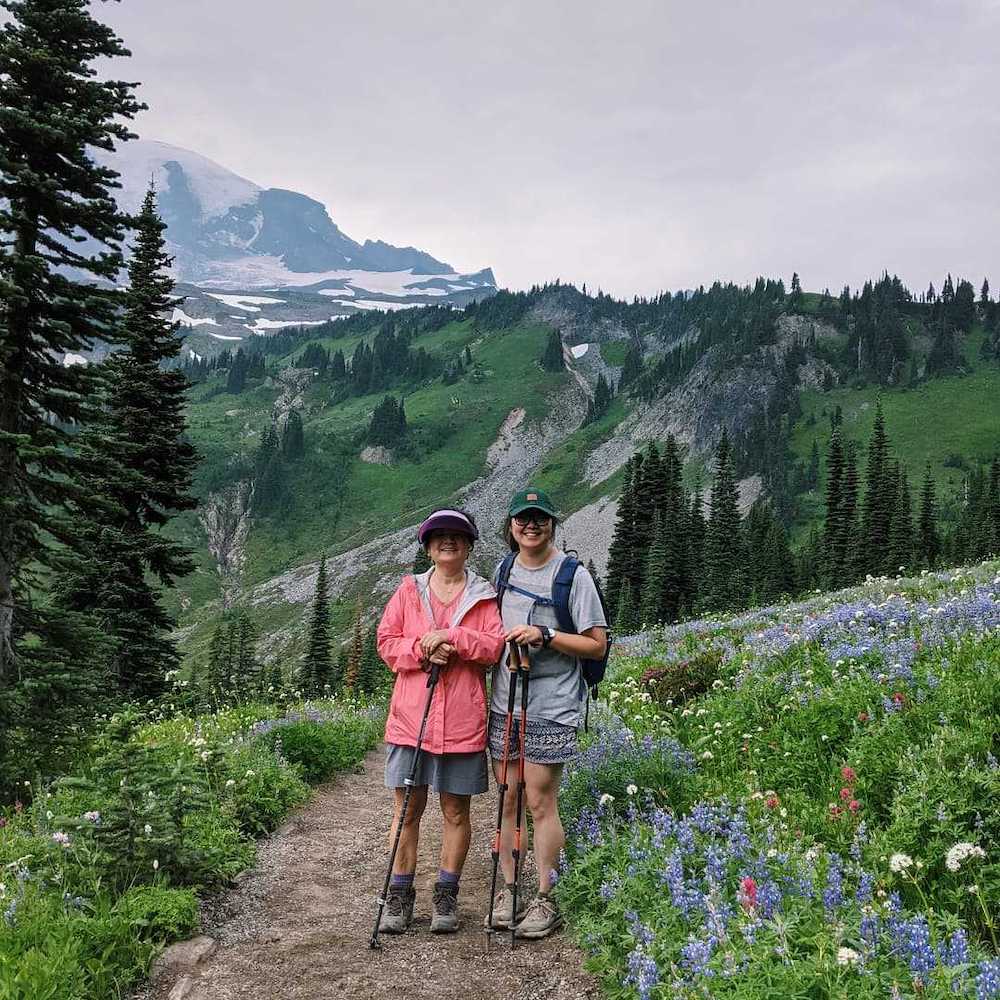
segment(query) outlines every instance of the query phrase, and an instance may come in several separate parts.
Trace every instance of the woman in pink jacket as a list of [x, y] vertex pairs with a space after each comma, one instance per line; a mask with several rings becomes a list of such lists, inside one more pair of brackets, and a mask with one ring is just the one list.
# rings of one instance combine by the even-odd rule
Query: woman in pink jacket
[[392, 830], [398, 824], [405, 788], [405, 780], [411, 768], [427, 693], [426, 671], [432, 662], [442, 666], [429, 709], [419, 765], [397, 852], [380, 932], [403, 933], [412, 921], [419, 826], [430, 787], [439, 794], [444, 826], [438, 879], [434, 887], [431, 932], [444, 933], [456, 931], [458, 882], [471, 840], [470, 796], [487, 790], [485, 672], [499, 660], [505, 641], [493, 586], [465, 566], [478, 533], [473, 518], [464, 511], [445, 509], [433, 512], [420, 527], [417, 536], [435, 565], [423, 574], [405, 577], [386, 607], [377, 632], [378, 652], [396, 675], [385, 733], [387, 748], [385, 784], [396, 791]]

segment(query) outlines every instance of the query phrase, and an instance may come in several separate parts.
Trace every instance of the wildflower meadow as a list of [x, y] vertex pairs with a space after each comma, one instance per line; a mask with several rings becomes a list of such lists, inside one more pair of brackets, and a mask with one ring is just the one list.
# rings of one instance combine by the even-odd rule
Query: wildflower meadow
[[590, 746], [565, 775], [563, 800], [570, 820], [557, 891], [574, 933], [612, 998], [976, 998], [1000, 998], [1000, 563], [909, 578], [869, 580], [863, 587], [732, 617], [691, 622], [625, 639]]
[[0, 815], [0, 996], [8, 1000], [84, 1000], [122, 996], [146, 971], [153, 956], [166, 943], [196, 933], [199, 921], [198, 895], [226, 883], [254, 862], [255, 838], [275, 828], [291, 809], [308, 799], [309, 785], [356, 765], [382, 734], [383, 705], [343, 699], [290, 705], [249, 703], [203, 715], [121, 713], [106, 721], [77, 771], [46, 786], [25, 776], [13, 807]]

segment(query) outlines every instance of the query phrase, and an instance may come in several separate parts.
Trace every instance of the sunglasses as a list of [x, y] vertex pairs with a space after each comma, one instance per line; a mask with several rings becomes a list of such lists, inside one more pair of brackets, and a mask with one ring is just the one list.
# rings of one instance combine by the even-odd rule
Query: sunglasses
[[534, 511], [536, 512], [524, 512], [513, 516], [513, 521], [521, 527], [525, 527], [531, 524], [538, 526], [545, 526], [550, 522], [551, 516], [542, 512]]

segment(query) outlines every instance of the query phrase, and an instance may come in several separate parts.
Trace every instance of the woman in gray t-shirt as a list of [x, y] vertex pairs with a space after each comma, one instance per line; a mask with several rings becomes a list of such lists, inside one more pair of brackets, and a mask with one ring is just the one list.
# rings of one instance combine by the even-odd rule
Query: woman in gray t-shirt
[[[569, 606], [576, 633], [561, 631], [554, 608], [535, 602], [534, 597], [551, 600], [553, 580], [565, 556], [553, 543], [557, 519], [553, 503], [543, 491], [530, 488], [513, 496], [504, 531], [515, 556], [502, 600], [501, 612], [507, 640], [529, 648], [530, 660], [529, 698], [524, 743], [526, 797], [534, 828], [533, 844], [539, 879], [539, 892], [516, 922], [516, 935], [527, 938], [543, 938], [561, 925], [561, 917], [549, 893], [551, 886], [550, 872], [556, 867], [565, 840], [557, 803], [563, 765], [576, 754], [576, 733], [586, 693], [579, 659], [601, 659], [607, 644], [607, 624], [594, 580], [583, 566], [577, 568], [570, 593]], [[512, 918], [513, 830], [515, 825], [516, 794], [505, 796], [501, 844], [501, 863], [506, 883], [494, 902], [494, 927], [509, 926]], [[512, 678], [505, 659], [494, 669], [489, 724], [489, 747], [499, 781], [509, 689]], [[521, 753], [520, 714], [516, 714], [511, 734], [510, 767], [515, 767]]]

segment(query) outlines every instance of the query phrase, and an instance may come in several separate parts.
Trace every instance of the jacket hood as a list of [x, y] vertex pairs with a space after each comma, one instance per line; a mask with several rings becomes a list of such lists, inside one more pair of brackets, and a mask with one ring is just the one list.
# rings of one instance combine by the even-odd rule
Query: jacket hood
[[[496, 599], [497, 592], [491, 583], [482, 577], [473, 570], [466, 567], [467, 580], [466, 587], [461, 601], [452, 620], [452, 627], [459, 625], [462, 619], [469, 610], [482, 600]], [[434, 622], [429, 595], [429, 586], [430, 578], [434, 571], [434, 567], [424, 572], [413, 576], [413, 580], [429, 620]]]

